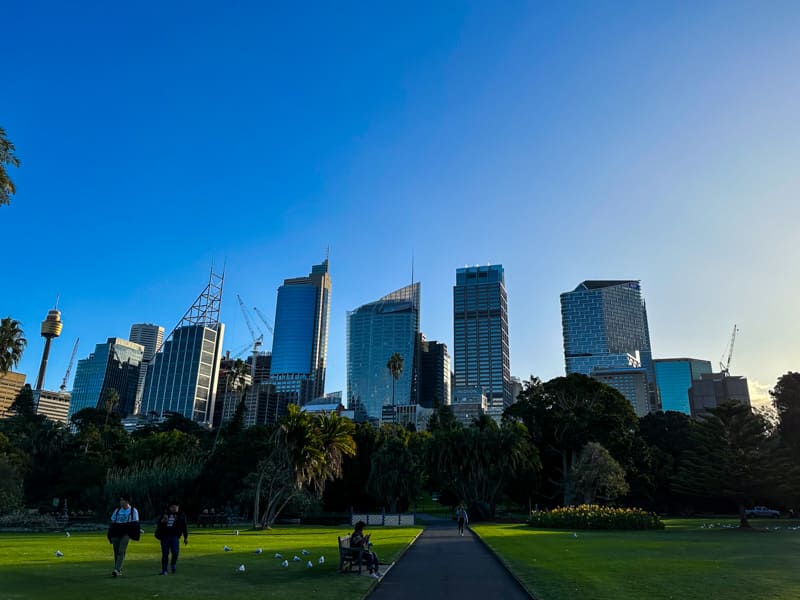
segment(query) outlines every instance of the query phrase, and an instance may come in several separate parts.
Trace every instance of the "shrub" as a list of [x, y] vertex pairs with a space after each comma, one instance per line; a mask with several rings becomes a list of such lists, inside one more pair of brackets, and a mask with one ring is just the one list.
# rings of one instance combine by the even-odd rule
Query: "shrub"
[[582, 505], [578, 506], [562, 507], [547, 511], [533, 511], [528, 522], [531, 527], [574, 529], [617, 529], [621, 530], [642, 529], [664, 529], [664, 524], [657, 515], [637, 508], [618, 508], [595, 505]]
[[37, 528], [54, 529], [58, 527], [57, 521], [52, 515], [46, 514], [41, 514], [37, 511], [18, 511], [0, 516], [0, 527], [23, 528]]

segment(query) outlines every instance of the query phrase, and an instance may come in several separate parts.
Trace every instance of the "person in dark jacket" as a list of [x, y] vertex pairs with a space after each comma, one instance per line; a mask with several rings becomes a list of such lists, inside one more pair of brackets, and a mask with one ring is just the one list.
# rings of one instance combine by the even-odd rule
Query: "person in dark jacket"
[[[183, 537], [184, 545], [188, 544], [188, 533], [187, 520], [185, 514], [180, 512], [178, 503], [174, 502], [169, 505], [168, 510], [164, 512], [158, 522], [155, 534], [155, 537], [161, 541], [162, 560], [161, 575], [166, 575], [168, 562], [169, 561], [172, 574], [176, 574], [176, 565], [179, 553], [180, 545], [180, 538]], [[169, 560], [171, 553], [171, 562]]]
[[350, 548], [358, 548], [363, 550], [362, 556], [366, 563], [370, 575], [376, 578], [380, 578], [379, 565], [379, 561], [376, 553], [372, 551], [372, 545], [369, 534], [364, 535], [364, 529], [366, 525], [364, 521], [359, 521], [354, 525], [354, 530], [350, 537]]
[[115, 566], [112, 572], [112, 577], [117, 577], [122, 575], [122, 567], [126, 552], [127, 547], [130, 539], [139, 540], [140, 530], [139, 515], [137, 509], [132, 506], [130, 502], [130, 498], [126, 493], [120, 496], [120, 506], [112, 514], [110, 519], [111, 523], [107, 535], [108, 540], [112, 544], [114, 551]]

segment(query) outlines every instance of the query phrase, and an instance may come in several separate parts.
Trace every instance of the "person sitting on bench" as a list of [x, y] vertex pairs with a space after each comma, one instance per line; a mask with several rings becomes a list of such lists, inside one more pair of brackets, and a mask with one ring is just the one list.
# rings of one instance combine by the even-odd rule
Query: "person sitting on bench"
[[371, 549], [370, 534], [364, 535], [364, 528], [366, 524], [362, 521], [358, 521], [354, 526], [354, 530], [350, 538], [350, 548], [362, 548], [364, 558], [370, 575], [376, 578], [381, 576], [378, 569], [379, 564], [377, 555]]

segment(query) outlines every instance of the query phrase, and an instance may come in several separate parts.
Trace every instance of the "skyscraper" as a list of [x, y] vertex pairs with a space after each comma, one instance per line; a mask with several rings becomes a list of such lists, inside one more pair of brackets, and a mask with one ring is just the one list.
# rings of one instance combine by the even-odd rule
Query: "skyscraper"
[[135, 404], [137, 411], [141, 403], [148, 366], [152, 361], [156, 352], [162, 345], [164, 333], [164, 328], [158, 325], [141, 323], [131, 325], [129, 340], [144, 347], [144, 352], [143, 361], [140, 368], [140, 374], [137, 388]]
[[712, 366], [710, 361], [688, 358], [673, 358], [671, 359], [657, 359], [653, 361], [657, 385], [659, 393], [661, 410], [666, 411], [675, 411], [690, 415], [691, 411], [689, 396], [689, 391], [694, 381], [700, 379], [702, 374], [712, 374]]
[[481, 387], [487, 399], [488, 406], [500, 410], [512, 404], [509, 350], [507, 296], [502, 264], [461, 268], [456, 270], [456, 284], [453, 289], [454, 305], [454, 346], [453, 351], [455, 378], [453, 388]]
[[301, 405], [324, 394], [331, 284], [327, 258], [321, 264], [312, 266], [312, 272], [306, 277], [286, 279], [278, 291], [274, 328], [270, 380], [281, 397], [281, 405], [292, 403]]
[[420, 333], [418, 345], [419, 365], [419, 392], [418, 396], [420, 405], [427, 408], [432, 408], [438, 405], [450, 404], [451, 394], [450, 358], [446, 344], [431, 340], [426, 340], [424, 334]]
[[207, 286], [184, 315], [179, 324], [170, 334], [149, 366], [139, 414], [175, 412], [200, 423], [212, 424], [224, 331], [224, 326], [219, 320], [224, 277], [212, 272]]
[[560, 294], [566, 373], [580, 373], [593, 377], [617, 388], [631, 403], [639, 415], [647, 414], [655, 405], [655, 382], [646, 307], [642, 299], [640, 282], [636, 280], [587, 280], [578, 285], [573, 291]]
[[[382, 420], [383, 405], [409, 405], [417, 403], [415, 384], [417, 376], [417, 345], [419, 330], [420, 300], [420, 283], [414, 283], [347, 313], [347, 395], [349, 408], [364, 411], [369, 419]], [[403, 371], [395, 382], [387, 366], [388, 361], [395, 352], [403, 358]]]
[[69, 407], [70, 416], [85, 408], [103, 408], [104, 396], [108, 390], [114, 389], [119, 397], [114, 412], [124, 417], [134, 413], [136, 395], [144, 349], [142, 345], [119, 338], [108, 338], [105, 343], [97, 344], [94, 351], [87, 358], [78, 360]]

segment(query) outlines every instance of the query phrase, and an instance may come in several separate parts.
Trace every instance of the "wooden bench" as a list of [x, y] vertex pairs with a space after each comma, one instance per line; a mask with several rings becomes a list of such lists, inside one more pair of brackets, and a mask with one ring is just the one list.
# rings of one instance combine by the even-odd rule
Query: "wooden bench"
[[350, 542], [351, 536], [338, 536], [338, 541], [340, 561], [339, 570], [341, 573], [350, 572], [357, 566], [359, 575], [362, 571], [364, 549], [360, 548], [350, 548]]

